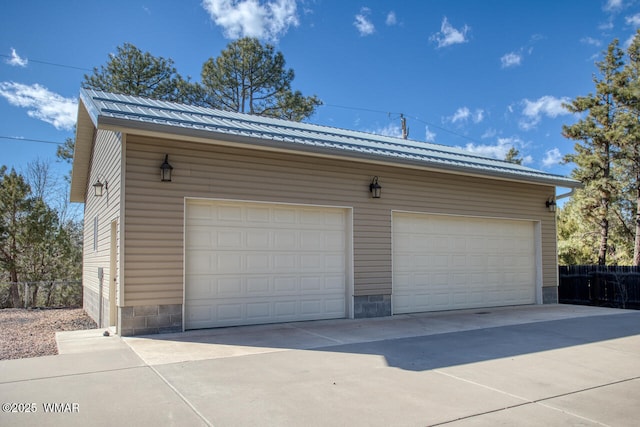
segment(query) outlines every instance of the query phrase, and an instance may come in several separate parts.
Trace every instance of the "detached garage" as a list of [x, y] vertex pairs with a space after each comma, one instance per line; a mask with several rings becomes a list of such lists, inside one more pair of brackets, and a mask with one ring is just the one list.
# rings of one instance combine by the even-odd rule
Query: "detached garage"
[[83, 279], [85, 310], [102, 326], [113, 326], [120, 335], [135, 335], [205, 328], [305, 320], [372, 317], [417, 312], [557, 302], [557, 272], [555, 206], [556, 187], [577, 187], [577, 181], [518, 165], [484, 157], [454, 147], [82, 89], [80, 98], [70, 200], [85, 204]]

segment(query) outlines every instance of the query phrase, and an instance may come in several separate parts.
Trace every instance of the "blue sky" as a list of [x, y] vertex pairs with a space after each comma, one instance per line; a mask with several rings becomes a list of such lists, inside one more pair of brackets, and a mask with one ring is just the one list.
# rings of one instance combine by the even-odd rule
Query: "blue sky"
[[79, 89], [84, 76], [95, 66], [104, 65], [116, 47], [128, 42], [154, 55], [173, 59], [179, 73], [199, 82], [202, 63], [221, 52], [231, 40], [244, 36], [253, 36], [274, 44], [297, 74], [292, 86], [306, 95], [315, 94], [325, 103], [308, 122], [381, 134], [400, 135], [400, 113], [406, 116], [411, 139], [461, 147], [492, 157], [502, 158], [512, 145], [519, 150], [528, 166], [567, 176], [573, 167], [560, 164], [562, 156], [572, 151], [574, 142], [561, 137], [562, 126], [578, 120], [564, 109], [561, 103], [593, 91], [594, 63], [615, 37], [625, 47], [640, 26], [640, 2], [636, 0], [460, 0], [350, 1], [320, 0], [152, 0], [5, 1], [0, 19], [0, 120], [1, 164], [23, 171], [27, 163], [36, 159], [50, 161], [55, 172], [64, 175], [70, 167], [55, 161], [56, 144], [73, 135]]

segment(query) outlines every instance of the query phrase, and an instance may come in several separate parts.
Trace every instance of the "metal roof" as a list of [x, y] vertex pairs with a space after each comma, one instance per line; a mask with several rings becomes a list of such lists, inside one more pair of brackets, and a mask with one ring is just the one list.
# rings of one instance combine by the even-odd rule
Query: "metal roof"
[[578, 181], [562, 176], [551, 174], [528, 167], [477, 155], [460, 148], [311, 124], [283, 120], [162, 101], [85, 89], [81, 89], [80, 98], [95, 128], [154, 130], [169, 134], [231, 141], [256, 147], [269, 147], [321, 155], [329, 155], [373, 161], [382, 161], [392, 164], [423, 167], [431, 169], [566, 187], [576, 187], [580, 185]]

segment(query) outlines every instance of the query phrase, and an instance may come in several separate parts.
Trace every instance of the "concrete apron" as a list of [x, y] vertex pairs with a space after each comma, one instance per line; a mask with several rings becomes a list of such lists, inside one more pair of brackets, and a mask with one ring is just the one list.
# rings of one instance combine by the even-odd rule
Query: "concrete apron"
[[[228, 328], [123, 339], [117, 336], [102, 337], [103, 330], [68, 332], [58, 334], [60, 356], [0, 361], [0, 395], [2, 402], [36, 402], [38, 413], [0, 413], [0, 425], [106, 426], [119, 425], [231, 426], [242, 425], [279, 426], [396, 425], [419, 426], [449, 424], [458, 426], [495, 425], [586, 425], [635, 426], [639, 418], [640, 370], [640, 311], [557, 305], [546, 305], [458, 311], [358, 320], [339, 320]], [[70, 403], [78, 412], [53, 414], [45, 412], [45, 402]]]
[[178, 333], [122, 338], [149, 366], [190, 361], [214, 359], [292, 350], [300, 350], [342, 345], [468, 331], [481, 329], [600, 315], [621, 314], [622, 310], [572, 305], [533, 305], [529, 306], [506, 307], [398, 315], [391, 317], [363, 319], [343, 319], [234, 327], [189, 331]]
[[464, 426], [487, 425], [586, 425], [635, 426], [639, 418], [640, 370], [640, 312], [589, 307], [554, 305], [513, 307], [410, 315], [376, 319], [322, 321], [219, 329], [150, 337], [126, 338], [125, 342], [209, 425], [314, 426], [352, 425], [382, 426], [397, 425], [416, 426], [450, 424]]

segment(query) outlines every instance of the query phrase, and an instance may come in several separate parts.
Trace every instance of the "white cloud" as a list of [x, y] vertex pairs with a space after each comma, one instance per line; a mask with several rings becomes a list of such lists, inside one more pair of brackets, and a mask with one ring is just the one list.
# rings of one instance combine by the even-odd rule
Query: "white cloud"
[[428, 126], [425, 126], [425, 141], [430, 142], [434, 142], [437, 135], [437, 134], [431, 131], [430, 130]]
[[522, 113], [523, 117], [519, 124], [521, 129], [528, 130], [535, 128], [540, 121], [543, 115], [549, 117], [554, 118], [560, 115], [571, 114], [561, 104], [571, 102], [567, 97], [559, 98], [551, 96], [544, 96], [536, 100], [532, 101], [525, 99], [521, 102], [524, 106]]
[[544, 167], [550, 167], [558, 164], [562, 161], [563, 157], [558, 148], [554, 148], [546, 151], [545, 156], [542, 162], [542, 163]]
[[520, 65], [522, 61], [522, 55], [514, 52], [513, 52], [505, 54], [501, 58], [502, 68], [506, 68], [513, 67]]
[[608, 20], [608, 21], [602, 23], [598, 25], [598, 29], [604, 31], [610, 30], [614, 28], [614, 25], [612, 20]]
[[358, 30], [361, 36], [367, 36], [373, 34], [375, 31], [375, 27], [369, 18], [371, 12], [369, 8], [363, 7], [358, 15], [355, 16], [355, 20], [353, 24]]
[[[374, 134], [391, 137], [402, 138], [402, 127], [395, 123], [389, 123], [387, 126], [370, 131], [369, 132]], [[434, 142], [436, 137], [436, 133], [430, 131], [429, 127], [425, 125], [425, 141], [430, 142]], [[410, 136], [410, 129], [408, 129], [409, 134]]]
[[482, 122], [484, 119], [484, 110], [480, 109], [476, 109], [474, 113], [472, 118], [473, 122], [477, 124]]
[[627, 25], [640, 26], [640, 13], [637, 13], [637, 14], [630, 16], [625, 17], [625, 21]]
[[441, 31], [434, 34], [430, 37], [430, 40], [437, 42], [439, 48], [445, 47], [456, 44], [465, 43], [469, 41], [466, 36], [471, 27], [464, 25], [461, 29], [457, 29], [452, 26], [448, 21], [448, 19], [444, 16], [441, 26]]
[[468, 119], [471, 115], [471, 114], [470, 110], [466, 107], [462, 107], [457, 109], [455, 113], [448, 119], [452, 122], [450, 123], [455, 123], [461, 121], [463, 122], [468, 120]]
[[492, 138], [497, 135], [497, 131], [495, 129], [491, 128], [490, 128], [486, 130], [484, 134], [481, 135], [482, 140], [483, 139]]
[[[512, 137], [510, 138], [498, 138], [495, 144], [481, 144], [467, 143], [463, 148], [468, 151], [485, 157], [496, 158], [494, 159], [504, 160], [511, 148], [522, 148], [525, 144], [519, 137]], [[521, 154], [522, 164], [524, 165], [533, 163], [533, 159], [530, 155], [522, 156]]]
[[583, 37], [580, 41], [585, 44], [592, 45], [598, 47], [599, 47], [602, 45], [602, 41], [599, 40], [591, 37]]
[[489, 157], [497, 159], [504, 159], [509, 150], [520, 140], [512, 138], [498, 138], [497, 143], [493, 145], [489, 144], [481, 144], [467, 143], [464, 149], [468, 151], [485, 157]]
[[299, 25], [297, 14], [297, 4], [295, 0], [274, 0], [262, 2], [258, 0], [203, 0], [202, 5], [216, 25], [221, 26], [226, 37], [232, 39], [246, 36], [269, 40], [276, 40], [288, 30], [290, 26], [295, 26]]
[[636, 34], [634, 33], [623, 43], [623, 47], [624, 49], [628, 49], [631, 45], [633, 42], [636, 36]]
[[77, 113], [77, 100], [74, 98], [66, 98], [60, 95], [50, 91], [46, 88], [38, 84], [28, 85], [12, 82], [0, 82], [0, 96], [4, 97], [12, 105], [28, 109], [29, 116], [43, 121], [53, 125], [57, 129], [62, 130], [71, 130], [76, 123]]
[[469, 108], [465, 106], [457, 109], [455, 113], [451, 116], [445, 119], [452, 123], [462, 122], [460, 123], [466, 122], [470, 119], [477, 124], [483, 121], [485, 112], [481, 109], [477, 109], [472, 112]]
[[371, 132], [372, 133], [384, 136], [395, 137], [401, 138], [402, 136], [402, 130], [400, 126], [394, 123], [390, 123], [385, 127], [384, 128], [380, 128]]
[[387, 16], [386, 21], [386, 25], [391, 26], [396, 25], [397, 23], [397, 19], [396, 15], [394, 11], [390, 11]]
[[607, 0], [607, 1], [603, 7], [603, 10], [610, 12], [616, 11], [621, 9], [623, 5], [623, 1], [621, 0]]
[[23, 68], [27, 66], [28, 62], [28, 58], [23, 58], [19, 56], [14, 48], [11, 48], [11, 58], [6, 60], [6, 63], [13, 66], [23, 67]]

